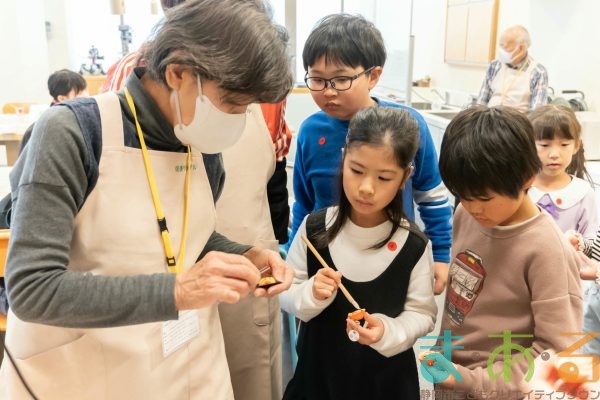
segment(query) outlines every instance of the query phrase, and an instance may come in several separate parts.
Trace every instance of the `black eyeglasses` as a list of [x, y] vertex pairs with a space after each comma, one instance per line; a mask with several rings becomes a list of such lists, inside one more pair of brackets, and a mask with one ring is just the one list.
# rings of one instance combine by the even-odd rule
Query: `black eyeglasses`
[[328, 79], [317, 77], [308, 77], [308, 71], [304, 79], [304, 80], [309, 90], [314, 91], [322, 91], [326, 89], [328, 85], [332, 88], [337, 91], [345, 91], [350, 89], [354, 80], [367, 73], [371, 71], [376, 66], [373, 66], [353, 76], [339, 76]]

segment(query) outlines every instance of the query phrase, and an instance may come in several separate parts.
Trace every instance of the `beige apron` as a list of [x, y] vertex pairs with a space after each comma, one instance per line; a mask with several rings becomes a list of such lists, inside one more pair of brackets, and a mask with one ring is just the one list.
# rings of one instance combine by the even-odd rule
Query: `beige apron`
[[531, 80], [531, 76], [537, 65], [534, 60], [529, 58], [527, 68], [524, 70], [514, 69], [509, 67], [505, 64], [502, 65], [496, 76], [493, 80], [491, 85], [492, 95], [488, 103], [489, 107], [501, 105], [514, 107], [525, 113], [529, 110], [529, 104], [531, 96], [531, 90], [530, 86]]
[[[213, 306], [196, 311], [200, 332], [198, 336], [165, 358], [162, 353], [161, 322], [105, 329], [71, 329], [24, 322], [11, 313], [8, 318], [6, 342], [28, 384], [40, 400], [53, 399], [233, 399], [228, 373], [217, 307]], [[166, 273], [165, 256], [157, 225], [155, 212], [140, 150], [124, 146], [121, 112], [117, 96], [112, 92], [96, 97], [100, 109], [103, 145], [98, 182], [75, 219], [69, 266], [70, 270], [102, 275], [128, 275]], [[161, 200], [168, 222], [175, 253], [179, 250], [183, 212], [183, 191], [187, 153], [149, 151]], [[187, 268], [193, 264], [214, 229], [215, 217], [212, 195], [202, 160], [201, 154], [193, 157], [190, 193], [189, 228], [185, 260]], [[2, 385], [7, 387], [9, 399], [30, 399], [5, 357]]]
[[[254, 104], [249, 106], [249, 112], [244, 132], [239, 141], [232, 147], [223, 152], [223, 156], [226, 174], [224, 189], [217, 203], [217, 231], [230, 239], [241, 243], [268, 248], [277, 251], [278, 243], [275, 239], [272, 226], [266, 188], [275, 168], [275, 154], [273, 144], [259, 105]], [[282, 397], [280, 308], [277, 298], [268, 299], [249, 296], [235, 305], [219, 304], [219, 310], [225, 343], [226, 352], [236, 399], [247, 400], [278, 400]]]

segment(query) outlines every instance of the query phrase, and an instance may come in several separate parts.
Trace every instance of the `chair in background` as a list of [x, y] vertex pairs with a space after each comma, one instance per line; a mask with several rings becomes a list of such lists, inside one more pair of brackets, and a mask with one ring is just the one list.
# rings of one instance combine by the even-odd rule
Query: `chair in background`
[[[4, 230], [0, 230], [0, 278], [4, 278], [4, 270], [8, 245], [10, 230], [6, 229]], [[0, 364], [3, 358], [4, 352], [4, 337], [6, 330], [7, 322], [6, 315], [0, 313]]]
[[[10, 233], [10, 229], [0, 229], [0, 278], [4, 278], [4, 270], [8, 248], [8, 244]], [[5, 332], [6, 328], [6, 316], [0, 313], [0, 333]]]
[[26, 102], [8, 102], [3, 105], [2, 112], [6, 114], [28, 114], [32, 103]]
[[85, 75], [83, 76], [87, 84], [87, 88], [89, 96], [93, 96], [99, 93], [101, 88], [105, 81], [107, 77], [106, 75]]

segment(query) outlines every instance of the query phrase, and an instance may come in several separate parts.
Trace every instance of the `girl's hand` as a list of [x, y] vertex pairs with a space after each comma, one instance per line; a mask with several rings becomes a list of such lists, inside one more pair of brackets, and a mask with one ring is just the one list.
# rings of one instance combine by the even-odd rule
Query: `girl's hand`
[[353, 320], [348, 318], [346, 321], [347, 323], [346, 329], [347, 333], [352, 330], [358, 332], [359, 336], [358, 343], [365, 345], [370, 345], [379, 341], [383, 337], [384, 331], [384, 326], [382, 321], [378, 318], [371, 315], [366, 311], [364, 318], [367, 324], [366, 328], [359, 325]]
[[577, 252], [579, 259], [581, 263], [580, 271], [580, 278], [583, 280], [596, 280], [597, 276], [599, 263], [591, 259], [581, 252]]
[[314, 277], [313, 288], [313, 296], [318, 300], [325, 300], [330, 298], [337, 290], [341, 282], [341, 273], [337, 271], [330, 268], [322, 268], [317, 271]]

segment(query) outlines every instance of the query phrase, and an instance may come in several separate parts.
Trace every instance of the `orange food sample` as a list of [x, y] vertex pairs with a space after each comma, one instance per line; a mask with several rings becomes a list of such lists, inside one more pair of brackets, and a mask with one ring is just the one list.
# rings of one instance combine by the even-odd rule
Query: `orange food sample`
[[352, 312], [348, 313], [348, 318], [349, 318], [355, 321], [360, 321], [364, 319], [365, 311], [365, 309], [359, 309]]

